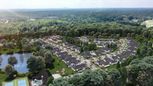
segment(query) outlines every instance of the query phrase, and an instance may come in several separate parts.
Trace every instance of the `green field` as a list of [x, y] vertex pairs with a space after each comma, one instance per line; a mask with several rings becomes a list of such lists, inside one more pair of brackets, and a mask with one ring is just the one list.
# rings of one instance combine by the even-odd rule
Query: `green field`
[[[50, 69], [50, 71], [52, 74], [56, 73], [60, 73], [62, 75], [69, 75], [75, 73], [72, 69], [67, 66], [61, 59], [55, 56], [54, 57], [55, 60], [53, 64], [54, 66], [54, 68], [52, 69]], [[63, 74], [61, 71], [63, 70], [65, 70]]]
[[16, 22], [9, 22], [11, 23], [3, 24], [5, 23], [0, 23], [0, 36], [3, 35], [15, 34], [15, 33], [19, 32], [19, 28], [18, 30], [19, 24]]

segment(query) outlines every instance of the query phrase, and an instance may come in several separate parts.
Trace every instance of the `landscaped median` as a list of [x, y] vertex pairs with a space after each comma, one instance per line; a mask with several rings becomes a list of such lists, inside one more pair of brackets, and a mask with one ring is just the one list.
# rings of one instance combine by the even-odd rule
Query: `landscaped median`
[[29, 86], [29, 82], [27, 77], [23, 78], [19, 78], [9, 82], [4, 82], [3, 81], [2, 86]]

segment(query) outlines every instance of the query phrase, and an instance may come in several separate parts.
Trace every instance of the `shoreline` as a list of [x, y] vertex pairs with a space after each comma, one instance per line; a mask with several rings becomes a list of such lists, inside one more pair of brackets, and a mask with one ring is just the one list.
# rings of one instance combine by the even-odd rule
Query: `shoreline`
[[9, 55], [18, 54], [31, 53], [34, 51], [19, 51], [17, 52], [10, 52], [4, 53], [0, 53], [0, 57], [2, 55]]

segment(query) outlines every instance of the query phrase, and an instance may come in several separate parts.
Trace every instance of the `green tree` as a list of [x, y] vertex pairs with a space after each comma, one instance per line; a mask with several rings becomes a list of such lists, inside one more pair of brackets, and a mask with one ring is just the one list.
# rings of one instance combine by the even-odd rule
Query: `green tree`
[[53, 67], [53, 61], [54, 61], [52, 53], [48, 51], [48, 52], [45, 53], [44, 57], [45, 63], [47, 68], [52, 67]]
[[83, 73], [82, 78], [83, 83], [84, 81], [83, 86], [104, 86], [105, 85], [106, 73], [100, 70], [95, 70], [97, 71], [87, 71]]
[[76, 86], [74, 85], [69, 83], [67, 79], [62, 79], [64, 78], [60, 79], [54, 80], [52, 84], [49, 84], [49, 86]]
[[15, 78], [15, 77], [17, 74], [16, 70], [14, 69], [12, 65], [7, 65], [4, 70], [9, 79], [11, 79]]
[[45, 66], [45, 62], [43, 58], [44, 57], [38, 56], [33, 56], [27, 60], [27, 67], [28, 67], [30, 72], [37, 72], [44, 69], [46, 65]]
[[127, 65], [127, 73], [128, 77], [127, 75], [128, 81], [128, 83], [135, 86], [137, 85], [142, 86], [152, 86], [148, 84], [151, 84], [151, 81], [153, 77], [153, 71], [152, 73], [153, 69], [153, 57], [146, 57], [141, 60], [139, 60], [137, 59], [132, 61], [128, 67]]
[[53, 82], [54, 79], [51, 75], [47, 80], [47, 86], [49, 86], [49, 84]]
[[17, 59], [15, 57], [12, 57], [8, 58], [8, 63], [13, 66], [16, 64], [17, 64]]
[[106, 83], [108, 84], [105, 86], [122, 86], [122, 79], [121, 81], [122, 77], [120, 73], [117, 69], [112, 69], [108, 71], [107, 79]]

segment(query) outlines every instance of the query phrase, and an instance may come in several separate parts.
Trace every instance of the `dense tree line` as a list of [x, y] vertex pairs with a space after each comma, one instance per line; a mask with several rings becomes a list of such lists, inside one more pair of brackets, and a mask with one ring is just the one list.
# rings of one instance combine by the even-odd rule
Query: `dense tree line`
[[43, 84], [47, 85], [48, 84], [52, 82], [53, 78], [51, 72], [50, 73], [49, 69], [53, 69], [55, 65], [53, 65], [54, 60], [52, 52], [52, 46], [49, 45], [39, 40], [35, 41], [33, 44], [35, 45], [36, 51], [34, 51], [32, 56], [27, 60], [27, 67], [29, 70], [28, 76], [30, 79], [34, 79], [32, 78], [36, 76], [40, 76], [39, 73], [44, 72], [42, 73], [48, 74], [48, 76], [44, 78], [46, 78], [45, 82], [43, 79]]
[[[142, 20], [147, 19], [151, 19], [152, 16], [153, 18], [153, 10], [151, 9], [143, 8], [145, 9], [140, 8], [142, 9], [135, 8], [137, 9], [133, 9], [123, 8], [125, 9], [119, 8], [121, 9], [75, 9], [59, 10], [48, 10], [50, 9], [44, 10], [21, 10], [14, 10], [17, 14], [22, 15], [24, 16], [22, 17], [20, 17], [7, 12], [0, 12], [1, 16], [1, 18], [5, 18], [12, 19], [20, 20], [31, 18], [37, 19], [44, 18], [57, 19], [61, 19], [69, 21], [77, 21], [83, 23], [85, 23], [87, 21], [94, 22], [113, 21], [123, 21], [135, 19], [139, 19]], [[28, 18], [27, 17], [28, 15]]]
[[[76, 24], [64, 22], [59, 22], [55, 23], [55, 22], [52, 24], [49, 23], [52, 21], [48, 21], [47, 23], [46, 21], [44, 26], [43, 23], [44, 22], [38, 22], [40, 23], [39, 26], [41, 27], [39, 27], [36, 25], [32, 23], [30, 24], [34, 26], [32, 27], [28, 25], [26, 25], [22, 26], [21, 30], [21, 34], [19, 35], [30, 37], [41, 37], [49, 35], [51, 35], [55, 34], [64, 36], [75, 37], [86, 35], [88, 35], [96, 37], [105, 36], [118, 37], [118, 36], [120, 37], [133, 36], [142, 34], [142, 29], [146, 28], [142, 26], [135, 26], [122, 24], [114, 22], [97, 23], [89, 23], [83, 24], [79, 22], [76, 22]], [[32, 28], [37, 28], [37, 30], [33, 30]], [[43, 29], [41, 28], [44, 27]], [[24, 29], [25, 28], [27, 29]]]
[[39, 40], [38, 40], [33, 43], [35, 46], [36, 50], [37, 51], [33, 52], [33, 56], [32, 57], [28, 59], [27, 64], [28, 64], [27, 67], [28, 67], [30, 72], [38, 72], [40, 70], [47, 68], [53, 68], [54, 67], [53, 63], [54, 61], [52, 51], [52, 47], [49, 45], [48, 45], [45, 43]]

